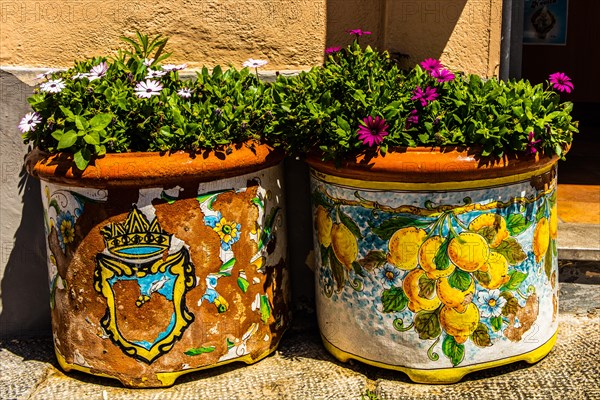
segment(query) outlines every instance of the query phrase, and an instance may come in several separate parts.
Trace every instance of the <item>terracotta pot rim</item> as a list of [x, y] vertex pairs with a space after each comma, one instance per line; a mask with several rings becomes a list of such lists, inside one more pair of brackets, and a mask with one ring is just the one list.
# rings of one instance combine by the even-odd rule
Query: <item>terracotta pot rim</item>
[[283, 153], [266, 144], [255, 142], [226, 146], [221, 149], [200, 151], [193, 153], [187, 151], [110, 153], [98, 158], [83, 171], [76, 170], [70, 153], [59, 153], [51, 154], [36, 148], [27, 155], [25, 162], [26, 168], [29, 174], [41, 180], [81, 187], [103, 188], [136, 186], [141, 187], [155, 187], [174, 183], [205, 182], [247, 174], [279, 164], [283, 159]]
[[530, 173], [552, 167], [560, 158], [556, 155], [549, 156], [543, 155], [510, 154], [499, 158], [481, 156], [482, 147], [478, 146], [460, 146], [422, 147], [400, 147], [389, 150], [387, 154], [361, 155], [345, 160], [337, 164], [332, 161], [323, 161], [319, 154], [314, 153], [307, 156], [306, 161], [314, 170], [330, 175], [346, 178], [373, 181], [383, 181], [417, 183], [428, 183], [478, 180], [496, 178]]

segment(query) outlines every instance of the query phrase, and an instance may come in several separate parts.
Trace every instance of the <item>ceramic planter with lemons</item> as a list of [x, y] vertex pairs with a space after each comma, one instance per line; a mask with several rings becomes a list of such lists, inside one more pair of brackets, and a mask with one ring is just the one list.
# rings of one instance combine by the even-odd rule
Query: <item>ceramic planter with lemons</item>
[[52, 329], [56, 354], [61, 367], [119, 379], [129, 387], [151, 387], [171, 385], [180, 374], [235, 361], [255, 362], [274, 351], [290, 320], [282, 166], [283, 155], [263, 142], [261, 132], [270, 121], [265, 86], [252, 71], [214, 68], [211, 73], [205, 68], [192, 80], [181, 80], [178, 74], [186, 65], [166, 64], [163, 49], [167, 40], [139, 35], [136, 40], [125, 39], [131, 47], [110, 58], [100, 57], [78, 63], [67, 71], [52, 71], [42, 77], [35, 94], [29, 100], [34, 111], [25, 116], [19, 125], [25, 140], [35, 147], [26, 160], [28, 171], [41, 180], [47, 241]]
[[553, 73], [546, 85], [533, 85], [525, 81], [501, 81], [453, 72], [431, 58], [409, 71], [400, 71], [387, 54], [359, 46], [358, 39], [364, 32], [352, 31], [358, 37], [350, 47], [331, 50], [323, 67], [318, 67], [293, 79], [280, 78], [273, 88], [276, 103], [272, 134], [289, 153], [305, 156], [311, 168], [316, 268], [316, 298], [319, 326], [325, 347], [340, 360], [354, 359], [377, 366], [404, 371], [414, 382], [454, 383], [470, 372], [522, 360], [533, 363], [547, 355], [557, 339], [558, 316], [556, 164], [569, 147], [577, 126], [570, 117], [571, 103], [560, 102], [560, 92], [574, 88], [567, 75]]

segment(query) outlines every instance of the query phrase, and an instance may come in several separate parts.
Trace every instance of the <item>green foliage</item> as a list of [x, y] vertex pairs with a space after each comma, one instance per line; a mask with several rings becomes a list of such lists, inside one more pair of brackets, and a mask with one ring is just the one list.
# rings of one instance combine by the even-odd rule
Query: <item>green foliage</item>
[[[136, 39], [122, 38], [132, 49], [119, 51], [114, 58], [100, 57], [76, 63], [71, 69], [52, 73], [47, 79], [62, 79], [65, 86], [59, 93], [48, 93], [38, 89], [28, 100], [33, 110], [41, 116], [42, 123], [22, 136], [25, 141], [50, 153], [60, 151], [72, 154], [77, 167], [83, 170], [92, 159], [109, 152], [114, 153], [141, 151], [167, 151], [186, 150], [192, 152], [242, 143], [252, 139], [260, 139], [264, 127], [270, 120], [270, 97], [263, 95], [266, 86], [248, 68], [239, 71], [232, 67], [225, 71], [218, 66], [210, 72], [204, 67], [193, 80], [180, 80], [177, 70], [165, 70], [158, 64], [170, 55], [163, 52], [167, 40], [160, 37], [151, 38], [138, 33]], [[135, 91], [136, 84], [147, 81], [146, 77], [151, 70], [165, 72], [164, 76], [150, 79], [160, 82], [163, 87], [159, 94], [146, 98], [139, 98]], [[88, 75], [92, 68], [104, 62], [108, 65], [105, 74], [96, 80]], [[186, 99], [176, 93], [183, 88], [189, 88], [192, 96]]]
[[[559, 94], [541, 84], [533, 85], [523, 80], [502, 81], [457, 73], [454, 81], [439, 82], [419, 66], [407, 71], [400, 70], [387, 53], [361, 47], [355, 43], [328, 57], [323, 66], [314, 68], [295, 77], [280, 77], [269, 90], [274, 101], [273, 108], [274, 120], [267, 130], [268, 138], [291, 154], [302, 155], [312, 152], [339, 163], [346, 158], [362, 154], [368, 156], [400, 147], [429, 146], [468, 146], [478, 148], [483, 156], [502, 156], [507, 154], [526, 152], [530, 132], [541, 141], [536, 148], [546, 154], [562, 154], [572, 141], [573, 133], [577, 132], [577, 124], [571, 117], [572, 103], [561, 102]], [[358, 139], [357, 130], [364, 118], [369, 116], [385, 118], [389, 133], [378, 148], [369, 148]], [[425, 106], [412, 99], [416, 86], [436, 88], [439, 97]], [[418, 116], [418, 123], [407, 123], [408, 118], [415, 109]]]

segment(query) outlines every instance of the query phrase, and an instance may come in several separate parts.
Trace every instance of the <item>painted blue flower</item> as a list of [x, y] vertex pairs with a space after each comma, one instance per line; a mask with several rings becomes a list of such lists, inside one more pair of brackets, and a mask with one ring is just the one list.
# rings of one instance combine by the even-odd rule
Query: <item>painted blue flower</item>
[[502, 309], [506, 304], [507, 300], [499, 294], [501, 294], [500, 290], [495, 289], [487, 291], [485, 290], [478, 292], [476, 304], [477, 303], [481, 316], [485, 318], [492, 317], [499, 317], [502, 313]]
[[63, 250], [64, 250], [66, 245], [74, 241], [75, 231], [75, 217], [68, 210], [66, 213], [62, 212], [57, 216], [57, 225], [56, 227], [58, 235], [59, 241]]
[[217, 214], [213, 216], [209, 215], [204, 217], [204, 224], [212, 228], [215, 228], [216, 224], [222, 219], [222, 216], [220, 212], [217, 212]]
[[378, 277], [383, 280], [385, 286], [386, 285], [392, 286], [396, 285], [400, 278], [400, 273], [401, 271], [397, 268], [388, 264], [387, 263], [384, 267], [379, 269], [378, 273]]

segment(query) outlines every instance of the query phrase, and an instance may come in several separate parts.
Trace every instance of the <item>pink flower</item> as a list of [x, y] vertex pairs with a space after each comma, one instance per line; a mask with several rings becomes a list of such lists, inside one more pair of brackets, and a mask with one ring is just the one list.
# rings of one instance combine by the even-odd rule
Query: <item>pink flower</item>
[[325, 54], [327, 55], [336, 53], [340, 51], [341, 51], [342, 48], [338, 46], [336, 47], [330, 47], [325, 49]]
[[384, 137], [388, 135], [387, 129], [389, 128], [384, 119], [378, 116], [374, 117], [369, 116], [364, 118], [359, 127], [357, 132], [359, 140], [362, 140], [363, 144], [368, 145], [372, 147], [379, 144], [383, 141]]
[[347, 33], [353, 35], [357, 35], [355, 36], [360, 37], [364, 35], [369, 35], [373, 34], [369, 31], [364, 31], [360, 29], [355, 29], [353, 30], [348, 30]]
[[565, 74], [561, 72], [557, 72], [549, 75], [549, 82], [552, 84], [553, 88], [561, 92], [565, 92], [570, 93], [575, 88], [569, 77]]
[[410, 100], [419, 100], [421, 104], [424, 108], [429, 102], [433, 101], [439, 97], [436, 88], [428, 87], [423, 91], [418, 85], [413, 92], [414, 96]]
[[425, 70], [431, 73], [437, 70], [442, 68], [443, 66], [439, 60], [432, 58], [428, 58], [420, 63], [420, 66]]
[[406, 121], [406, 129], [410, 128], [413, 124], [414, 125], [418, 124], [419, 120], [419, 118], [418, 113], [416, 109], [413, 109], [410, 113]]
[[534, 133], [532, 130], [529, 134], [528, 142], [527, 145], [526, 154], [533, 155], [535, 155], [538, 151], [538, 149], [534, 146], [541, 142], [541, 139], [535, 140]]
[[438, 80], [438, 82], [446, 82], [451, 81], [455, 79], [455, 75], [447, 69], [443, 68], [437, 70], [435, 70], [431, 72], [431, 76]]
[[34, 131], [37, 125], [43, 121], [39, 113], [34, 112], [32, 113], [27, 113], [21, 120], [18, 126], [19, 130], [23, 133]]

